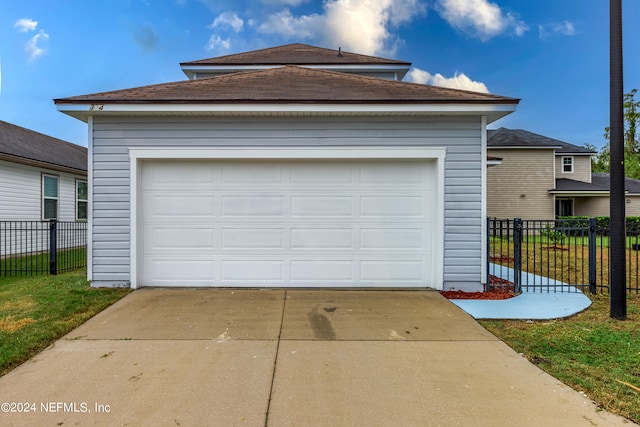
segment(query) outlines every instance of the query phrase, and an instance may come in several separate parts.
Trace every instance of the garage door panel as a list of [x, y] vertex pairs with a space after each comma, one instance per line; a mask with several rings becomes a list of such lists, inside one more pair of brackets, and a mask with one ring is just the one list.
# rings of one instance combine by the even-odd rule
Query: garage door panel
[[364, 261], [361, 264], [361, 279], [365, 281], [384, 282], [391, 284], [403, 282], [419, 282], [425, 280], [425, 265], [423, 260], [397, 260], [379, 259]]
[[282, 196], [270, 196], [249, 195], [245, 196], [223, 196], [221, 204], [222, 209], [221, 214], [224, 217], [235, 217], [239, 216], [252, 217], [277, 216], [282, 217], [285, 211], [284, 204], [285, 198]]
[[279, 259], [273, 260], [247, 259], [245, 260], [223, 260], [221, 263], [221, 280], [224, 281], [258, 282], [267, 281], [274, 281], [283, 282], [285, 278], [285, 262]]
[[164, 217], [176, 218], [181, 217], [185, 220], [192, 217], [206, 217], [213, 218], [215, 215], [216, 198], [210, 195], [194, 194], [187, 195], [181, 194], [168, 194], [146, 193], [144, 197], [144, 204], [153, 214], [153, 219], [160, 219]]
[[393, 217], [397, 218], [404, 217], [422, 217], [424, 213], [424, 198], [421, 196], [406, 196], [402, 197], [398, 196], [364, 196], [360, 198], [361, 208], [361, 216], [366, 217]]
[[319, 196], [291, 196], [291, 217], [299, 216], [306, 217], [352, 217], [354, 214], [354, 202], [353, 197]]
[[141, 182], [142, 206], [142, 285], [179, 286], [325, 286], [332, 287], [384, 286], [427, 287], [431, 279], [433, 211], [435, 204], [434, 161], [421, 162], [281, 161], [209, 161], [143, 161]]
[[188, 174], [183, 173], [185, 168], [185, 162], [178, 163], [170, 161], [156, 161], [157, 167], [147, 169], [143, 175], [142, 180], [142, 185], [146, 188], [152, 186], [156, 188], [171, 189], [183, 189], [186, 185], [191, 186], [196, 186], [211, 185], [216, 181], [216, 177], [218, 173], [217, 168], [201, 162], [188, 162]]
[[362, 229], [360, 232], [361, 249], [425, 249], [425, 242], [431, 242], [425, 239], [426, 231], [422, 228], [407, 229], [403, 228], [389, 229]]
[[208, 249], [216, 246], [216, 236], [217, 230], [214, 228], [181, 226], [182, 227], [170, 226], [163, 226], [148, 224], [145, 227], [145, 233], [148, 237], [147, 246], [150, 252], [155, 253], [164, 250], [181, 250]]
[[222, 232], [221, 249], [247, 249], [260, 248], [283, 249], [285, 241], [285, 230], [282, 228], [223, 228]]
[[392, 162], [387, 162], [383, 163], [374, 163], [363, 165], [360, 169], [360, 182], [363, 184], [389, 185], [400, 184], [423, 184], [425, 180], [423, 174], [424, 167], [421, 163], [403, 162], [404, 163]]
[[291, 182], [294, 186], [297, 184], [311, 185], [336, 184], [351, 184], [355, 182], [356, 178], [352, 164], [348, 163], [336, 163], [332, 164], [320, 163], [303, 162], [299, 164], [292, 164], [290, 171]]
[[354, 248], [354, 230], [350, 228], [349, 229], [341, 228], [303, 228], [291, 228], [291, 249], [304, 249], [308, 250], [313, 249], [350, 249]]
[[206, 284], [211, 286], [215, 281], [215, 271], [216, 263], [210, 259], [199, 259], [176, 257], [145, 257], [144, 263], [145, 273], [149, 275], [147, 280], [155, 284], [159, 284], [167, 286], [181, 286], [193, 284], [202, 285]]
[[337, 281], [348, 282], [353, 282], [355, 277], [354, 270], [354, 261], [348, 260], [295, 260], [291, 262], [291, 279], [295, 281], [303, 281], [307, 282], [314, 281], [319, 281], [328, 283]]
[[285, 166], [278, 164], [259, 162], [240, 164], [236, 162], [226, 164], [222, 164], [221, 171], [221, 179], [223, 184], [251, 184], [251, 186], [269, 184], [281, 184], [284, 182]]

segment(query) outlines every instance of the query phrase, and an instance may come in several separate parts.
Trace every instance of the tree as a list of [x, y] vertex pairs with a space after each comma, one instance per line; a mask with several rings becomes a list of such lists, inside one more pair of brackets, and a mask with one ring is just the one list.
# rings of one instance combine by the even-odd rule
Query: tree
[[[624, 108], [624, 146], [625, 168], [625, 175], [631, 178], [640, 179], [640, 135], [637, 133], [640, 128], [640, 102], [634, 99], [639, 89], [632, 89], [630, 92], [624, 95], [623, 110]], [[592, 144], [586, 144], [585, 147], [598, 152], [592, 158], [592, 172], [609, 172], [610, 160], [610, 144], [608, 141], [599, 152]], [[606, 127], [604, 137], [608, 140], [610, 139], [610, 127]]]

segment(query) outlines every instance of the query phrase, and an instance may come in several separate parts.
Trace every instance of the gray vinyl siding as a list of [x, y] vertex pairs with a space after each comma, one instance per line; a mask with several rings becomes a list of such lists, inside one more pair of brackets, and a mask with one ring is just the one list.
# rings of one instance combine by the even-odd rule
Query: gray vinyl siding
[[93, 124], [93, 282], [100, 285], [121, 285], [130, 279], [129, 160], [128, 148], [133, 147], [188, 147], [329, 146], [401, 146], [446, 147], [444, 209], [444, 288], [469, 289], [478, 290], [483, 279], [481, 273], [481, 258], [484, 245], [480, 238], [484, 220], [482, 213], [482, 173], [481, 118], [432, 117], [428, 118], [387, 118], [383, 117], [322, 119], [318, 118], [249, 118], [242, 120], [230, 119], [175, 117], [157, 118], [95, 117]]

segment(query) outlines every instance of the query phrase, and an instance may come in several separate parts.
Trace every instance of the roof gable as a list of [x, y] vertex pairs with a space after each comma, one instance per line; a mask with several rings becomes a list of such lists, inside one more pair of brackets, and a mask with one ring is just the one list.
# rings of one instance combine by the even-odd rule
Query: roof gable
[[350, 64], [369, 65], [373, 64], [402, 65], [411, 66], [409, 62], [363, 55], [354, 53], [317, 47], [304, 44], [297, 43], [274, 47], [247, 52], [205, 59], [181, 63], [180, 66], [195, 65], [322, 65], [330, 64], [339, 65]]
[[87, 149], [83, 147], [2, 121], [0, 121], [0, 159], [27, 164], [36, 164], [53, 169], [87, 174]]
[[580, 154], [589, 155], [595, 153], [586, 148], [524, 130], [520, 129], [513, 129], [499, 128], [498, 130], [487, 130], [487, 143], [488, 147], [546, 148], [555, 149], [555, 154]]

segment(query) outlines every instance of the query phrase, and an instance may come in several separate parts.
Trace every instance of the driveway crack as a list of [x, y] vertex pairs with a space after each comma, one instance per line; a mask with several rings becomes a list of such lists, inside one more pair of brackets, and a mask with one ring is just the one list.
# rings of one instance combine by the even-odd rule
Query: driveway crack
[[285, 311], [286, 311], [287, 291], [285, 289], [281, 317], [276, 349], [273, 367], [272, 376], [266, 413], [264, 426], [267, 427], [268, 423], [269, 416], [273, 390], [278, 361], [279, 351], [283, 326]]

